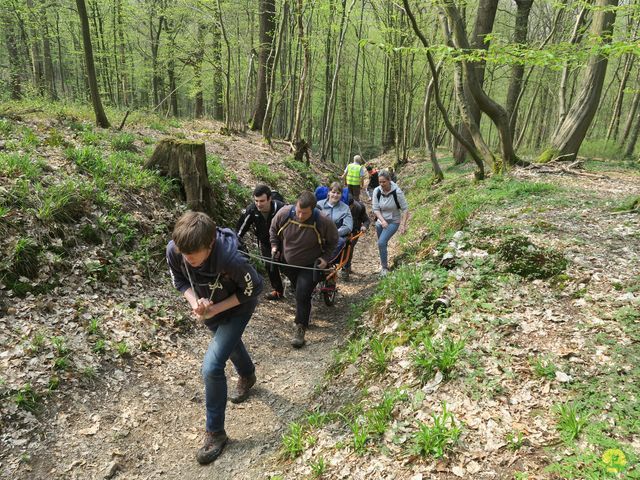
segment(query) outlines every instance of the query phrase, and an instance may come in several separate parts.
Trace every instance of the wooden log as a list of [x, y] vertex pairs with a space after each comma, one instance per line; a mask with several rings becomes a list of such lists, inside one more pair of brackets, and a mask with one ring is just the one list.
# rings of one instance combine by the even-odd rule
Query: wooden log
[[206, 152], [204, 143], [177, 139], [163, 139], [157, 145], [152, 155], [145, 163], [144, 168], [156, 170], [163, 176], [178, 179], [181, 183], [188, 208], [192, 210], [205, 212], [215, 219], [215, 201], [212, 188], [208, 178], [208, 173], [206, 163]]

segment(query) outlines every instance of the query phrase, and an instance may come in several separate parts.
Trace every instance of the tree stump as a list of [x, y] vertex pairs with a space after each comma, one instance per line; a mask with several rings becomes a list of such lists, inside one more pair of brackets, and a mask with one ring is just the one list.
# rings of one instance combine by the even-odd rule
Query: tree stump
[[158, 171], [161, 175], [177, 179], [181, 182], [186, 202], [189, 209], [204, 212], [215, 218], [215, 202], [211, 185], [209, 181], [206, 163], [206, 153], [204, 143], [177, 139], [163, 139], [157, 145], [152, 155], [145, 163], [144, 168]]

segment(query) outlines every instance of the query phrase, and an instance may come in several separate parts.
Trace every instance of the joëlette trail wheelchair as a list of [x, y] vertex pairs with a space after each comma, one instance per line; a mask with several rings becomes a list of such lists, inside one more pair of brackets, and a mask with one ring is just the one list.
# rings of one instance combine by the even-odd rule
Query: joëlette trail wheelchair
[[323, 299], [326, 306], [334, 306], [336, 301], [337, 291], [337, 273], [347, 264], [352, 252], [354, 241], [361, 237], [365, 232], [361, 231], [354, 235], [349, 235], [344, 246], [339, 253], [328, 266], [326, 269], [320, 269], [318, 265], [319, 261], [318, 259], [313, 267], [317, 268], [314, 272], [314, 281], [318, 281], [314, 294], [319, 293]]

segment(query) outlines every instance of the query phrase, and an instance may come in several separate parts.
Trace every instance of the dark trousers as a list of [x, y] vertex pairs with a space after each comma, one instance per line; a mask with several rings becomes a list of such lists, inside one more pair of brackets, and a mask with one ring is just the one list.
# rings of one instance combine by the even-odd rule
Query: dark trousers
[[[296, 308], [295, 323], [308, 327], [311, 309], [312, 294], [319, 280], [314, 280], [314, 270], [301, 269], [289, 267], [284, 267], [283, 271], [291, 282], [292, 286], [295, 290]], [[315, 275], [319, 279], [320, 275]], [[312, 264], [307, 267], [313, 267]]]
[[351, 265], [354, 253], [354, 251], [355, 247], [358, 242], [359, 238], [350, 241], [350, 246], [349, 257], [347, 262], [344, 267], [345, 270], [350, 271], [351, 269]]
[[360, 192], [361, 188], [360, 185], [347, 185], [349, 191], [352, 195], [354, 199], [359, 201], [360, 197]]
[[[269, 279], [273, 289], [274, 290], [279, 293], [282, 294], [284, 290], [281, 278], [279, 266], [268, 263], [265, 262], [265, 267], [267, 271]], [[271, 248], [270, 244], [266, 244], [260, 243], [261, 254], [263, 257], [270, 258], [271, 256]]]

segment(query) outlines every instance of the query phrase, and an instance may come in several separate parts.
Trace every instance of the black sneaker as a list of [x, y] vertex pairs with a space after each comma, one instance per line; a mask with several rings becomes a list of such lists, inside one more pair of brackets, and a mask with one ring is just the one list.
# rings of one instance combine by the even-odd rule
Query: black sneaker
[[276, 301], [280, 300], [284, 298], [284, 294], [275, 290], [265, 295], [265, 298], [268, 300]]
[[224, 430], [220, 432], [211, 432], [207, 431], [205, 435], [204, 444], [198, 451], [196, 457], [198, 462], [202, 465], [208, 464], [214, 461], [222, 452], [229, 438]]

